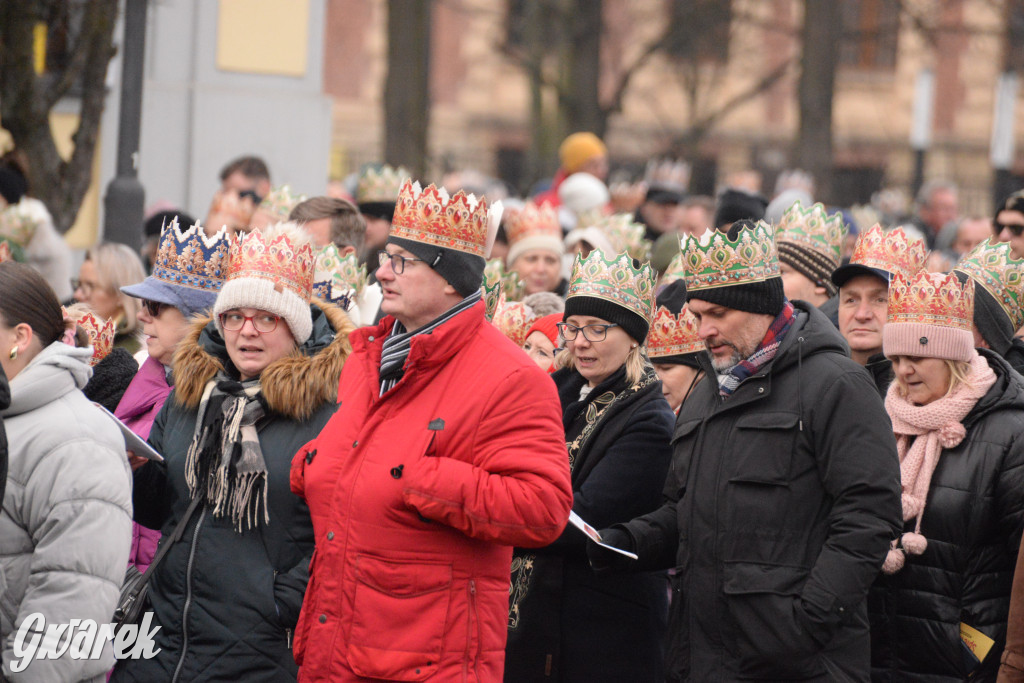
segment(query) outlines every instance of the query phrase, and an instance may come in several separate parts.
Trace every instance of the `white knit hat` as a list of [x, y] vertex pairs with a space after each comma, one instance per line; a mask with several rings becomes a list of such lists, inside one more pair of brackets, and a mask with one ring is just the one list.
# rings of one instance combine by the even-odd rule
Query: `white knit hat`
[[308, 340], [312, 332], [312, 320], [310, 304], [315, 265], [315, 259], [308, 234], [293, 223], [281, 223], [245, 234], [236, 233], [231, 244], [231, 260], [226, 281], [219, 293], [213, 308], [217, 329], [223, 335], [221, 315], [230, 309], [253, 308], [277, 315], [284, 319], [297, 344], [301, 345]]

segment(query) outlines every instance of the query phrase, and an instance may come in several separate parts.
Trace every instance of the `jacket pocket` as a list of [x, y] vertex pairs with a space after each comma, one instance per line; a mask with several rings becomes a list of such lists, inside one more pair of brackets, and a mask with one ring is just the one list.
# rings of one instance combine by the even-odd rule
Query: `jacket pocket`
[[395, 561], [368, 555], [358, 555], [356, 559], [356, 576], [350, 632], [347, 640], [349, 666], [358, 676], [404, 681], [422, 681], [437, 672], [444, 649], [444, 640], [451, 596], [452, 564]]
[[800, 567], [734, 562], [725, 564], [723, 572], [723, 591], [727, 608], [727, 616], [723, 631], [738, 659], [738, 674], [745, 678], [784, 679], [801, 679], [823, 674], [825, 670], [819, 647], [808, 631], [802, 611], [800, 592], [810, 570]]

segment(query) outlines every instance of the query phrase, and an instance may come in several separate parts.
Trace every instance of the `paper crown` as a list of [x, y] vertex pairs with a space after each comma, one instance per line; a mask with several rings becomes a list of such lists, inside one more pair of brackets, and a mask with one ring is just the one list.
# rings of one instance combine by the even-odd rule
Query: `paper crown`
[[625, 252], [630, 256], [641, 261], [647, 261], [650, 257], [650, 242], [645, 238], [646, 230], [645, 225], [635, 222], [633, 214], [623, 213], [600, 217], [594, 224], [606, 234], [615, 253]]
[[182, 232], [176, 216], [170, 222], [162, 227], [160, 242], [154, 263], [152, 275], [155, 279], [174, 285], [214, 293], [218, 292], [226, 279], [230, 260], [230, 241], [226, 229], [222, 227], [215, 235], [207, 236], [203, 228], [198, 222]]
[[690, 234], [683, 238], [682, 253], [687, 291], [691, 292], [703, 289], [763, 282], [768, 279], [780, 276], [778, 254], [771, 226], [760, 220], [753, 228], [744, 227], [739, 230], [735, 240], [730, 240], [725, 233], [708, 230], [698, 239]]
[[1016, 259], [1011, 256], [1009, 243], [1001, 242], [993, 244], [986, 240], [979, 244], [956, 265], [954, 270], [963, 273], [987, 291], [999, 304], [1008, 318], [1014, 331], [1020, 329], [1024, 324], [1024, 260]]
[[537, 206], [532, 202], [528, 202], [520, 209], [509, 208], [504, 214], [504, 224], [509, 245], [514, 244], [527, 237], [537, 235], [554, 237], [560, 242], [562, 238], [562, 230], [555, 209], [548, 205]]
[[705, 351], [706, 347], [698, 334], [699, 325], [693, 315], [685, 306], [677, 317], [663, 306], [659, 306], [652, 323], [647, 340], [647, 350], [649, 358], [654, 359], [663, 357], [674, 356]]
[[[311, 299], [315, 268], [315, 258], [312, 246], [306, 242], [296, 248], [287, 232], [281, 232], [266, 238], [261, 230], [247, 233], [236, 233], [232, 236], [230, 264], [226, 281], [244, 278], [269, 280], [275, 284], [275, 291], [289, 290], [305, 301]], [[277, 226], [287, 226], [292, 224], [284, 223]]]
[[399, 193], [391, 228], [390, 236], [410, 240], [485, 258], [489, 253], [501, 216], [501, 203], [497, 202], [489, 208], [485, 198], [478, 199], [472, 194], [467, 195], [461, 190], [451, 197], [443, 188], [439, 189], [432, 184], [423, 189], [418, 182], [406, 180]]
[[525, 284], [516, 271], [505, 271], [504, 265], [501, 259], [492, 259], [486, 263], [484, 273], [484, 285], [489, 283], [493, 287], [495, 282], [500, 282], [501, 292], [505, 294], [507, 301], [519, 301], [525, 296]]
[[490, 261], [485, 269], [484, 279], [481, 288], [482, 297], [485, 303], [485, 317], [488, 322], [492, 321], [502, 289], [501, 271], [490, 269], [491, 262]]
[[827, 258], [835, 268], [839, 266], [842, 254], [842, 246], [847, 232], [840, 212], [829, 216], [824, 206], [818, 202], [805, 209], [797, 200], [783, 215], [781, 220], [776, 227], [775, 238], [777, 243], [786, 242], [809, 249]]
[[7, 261], [11, 261], [15, 260], [14, 256], [8, 242], [6, 240], [0, 239], [0, 263]]
[[21, 247], [26, 247], [33, 237], [40, 224], [50, 219], [44, 205], [39, 201], [25, 197], [16, 204], [9, 205], [0, 212], [0, 238], [4, 238]]
[[922, 271], [908, 279], [901, 273], [896, 273], [889, 285], [887, 324], [920, 323], [963, 330], [971, 333], [973, 322], [974, 294], [974, 283], [970, 279], [962, 286], [954, 274], [932, 273]]
[[683, 256], [681, 252], [672, 258], [661, 279], [660, 284], [663, 288], [679, 280], [685, 280], [685, 270], [683, 262]]
[[266, 215], [269, 223], [283, 222], [287, 220], [292, 209], [301, 202], [306, 200], [306, 195], [292, 195], [290, 186], [286, 184], [276, 188], [273, 188], [263, 200], [257, 210]]
[[599, 249], [593, 249], [586, 258], [578, 255], [574, 262], [566, 299], [578, 296], [592, 297], [612, 302], [640, 316], [649, 322], [653, 319], [655, 303], [654, 295], [656, 275], [649, 263], [641, 263], [638, 267], [633, 265], [635, 260], [625, 253], [621, 253], [608, 260]]
[[682, 192], [688, 187], [691, 171], [690, 165], [684, 161], [678, 161], [670, 159], [663, 160], [652, 160], [647, 163], [645, 171], [644, 181], [650, 188], [667, 189]]
[[909, 279], [920, 271], [924, 266], [927, 255], [927, 249], [923, 240], [916, 238], [909, 238], [900, 227], [885, 233], [880, 225], [877, 224], [859, 236], [850, 260], [850, 265], [859, 265], [884, 271], [893, 276], [898, 273]]
[[332, 243], [319, 250], [316, 256], [316, 264], [312, 289], [313, 295], [324, 301], [338, 305], [347, 311], [356, 296], [363, 290], [367, 283], [368, 277], [365, 265], [360, 264], [354, 252], [344, 256], [340, 255], [338, 248]]
[[522, 346], [526, 339], [527, 333], [536, 318], [530, 307], [521, 302], [507, 301], [504, 296], [500, 295], [497, 301], [493, 317], [491, 322], [518, 346]]
[[396, 202], [403, 181], [412, 175], [403, 167], [394, 168], [388, 165], [383, 165], [377, 168], [371, 166], [365, 168], [360, 175], [357, 186], [356, 198], [357, 203], [383, 202], [390, 203]]
[[77, 325], [84, 329], [86, 333], [93, 351], [90, 361], [90, 366], [95, 366], [108, 355], [113, 349], [116, 332], [116, 325], [114, 321], [102, 319], [90, 311], [86, 310], [79, 311], [73, 315], [62, 306], [62, 312], [66, 318], [71, 317]]

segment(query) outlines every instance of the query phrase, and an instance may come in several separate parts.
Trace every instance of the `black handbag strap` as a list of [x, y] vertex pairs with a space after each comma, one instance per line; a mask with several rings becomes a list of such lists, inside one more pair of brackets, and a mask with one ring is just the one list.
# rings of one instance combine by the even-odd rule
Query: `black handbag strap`
[[197, 508], [202, 504], [203, 496], [197, 495], [192, 500], [186, 511], [172, 533], [160, 547], [157, 553], [137, 584], [137, 591], [147, 584], [150, 576], [166, 555], [169, 550], [175, 543], [179, 541], [189, 520]]

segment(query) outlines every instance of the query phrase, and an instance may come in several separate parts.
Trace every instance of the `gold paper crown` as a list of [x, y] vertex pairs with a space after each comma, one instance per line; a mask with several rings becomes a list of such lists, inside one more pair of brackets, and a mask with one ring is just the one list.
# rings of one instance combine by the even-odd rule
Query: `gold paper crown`
[[528, 202], [520, 209], [510, 208], [505, 212], [504, 223], [509, 245], [511, 245], [527, 237], [535, 235], [552, 236], [561, 241], [562, 237], [562, 231], [555, 209], [548, 205], [537, 206], [532, 202]]
[[963, 286], [954, 274], [932, 273], [921, 271], [908, 280], [902, 273], [896, 273], [889, 285], [887, 324], [910, 323], [921, 323], [963, 330], [971, 332], [973, 324], [974, 294], [974, 281], [969, 279]]
[[625, 252], [630, 256], [641, 261], [648, 261], [650, 257], [650, 242], [645, 238], [646, 230], [643, 224], [635, 222], [633, 215], [626, 213], [620, 213], [602, 217], [596, 222], [596, 226], [606, 234], [615, 253]]
[[207, 236], [203, 228], [198, 222], [185, 230], [181, 230], [175, 215], [171, 222], [162, 228], [159, 247], [154, 263], [152, 275], [155, 279], [175, 285], [208, 292], [217, 293], [225, 281], [230, 255], [230, 240], [223, 226], [215, 235]]
[[647, 349], [649, 358], [654, 359], [705, 351], [706, 347], [698, 333], [699, 325], [692, 313], [685, 306], [678, 317], [674, 315], [664, 306], [659, 306], [652, 323], [647, 340]]
[[388, 165], [383, 165], [378, 168], [370, 167], [365, 168], [359, 178], [357, 187], [356, 198], [357, 203], [371, 203], [375, 202], [392, 203], [396, 201], [404, 180], [412, 175], [403, 167], [393, 168]]
[[859, 265], [884, 271], [893, 276], [898, 273], [910, 279], [924, 267], [927, 256], [927, 249], [923, 240], [916, 238], [909, 238], [900, 227], [885, 233], [880, 225], [877, 224], [859, 236], [850, 260], [851, 265]]
[[520, 348], [526, 340], [527, 332], [532, 325], [536, 318], [529, 306], [521, 302], [510, 302], [505, 300], [504, 295], [500, 295], [497, 302], [495, 311], [491, 322]]
[[760, 220], [753, 228], [744, 227], [739, 230], [735, 240], [730, 240], [725, 233], [708, 230], [699, 240], [691, 235], [684, 236], [683, 253], [686, 285], [689, 292], [733, 285], [763, 282], [770, 278], [780, 276], [778, 254], [771, 226]]
[[1008, 318], [1014, 331], [1024, 326], [1024, 260], [1012, 258], [1009, 243], [1001, 242], [993, 244], [986, 240], [979, 244], [956, 265], [954, 270], [963, 273], [987, 291], [999, 304]]
[[797, 200], [784, 214], [776, 229], [776, 244], [786, 242], [809, 249], [827, 258], [833, 265], [833, 269], [839, 266], [842, 254], [842, 247], [846, 232], [842, 216], [839, 212], [829, 216], [823, 204], [816, 203], [805, 210]]
[[653, 320], [655, 301], [654, 295], [656, 275], [649, 263], [643, 263], [634, 267], [634, 259], [624, 253], [619, 254], [608, 260], [599, 249], [593, 249], [586, 258], [578, 255], [574, 262], [566, 299], [578, 296], [584, 296], [607, 300], [635, 313], [648, 321]]
[[90, 366], [95, 366], [109, 354], [113, 349], [116, 332], [116, 325], [114, 321], [102, 319], [90, 311], [86, 310], [78, 311], [73, 315], [62, 307], [62, 311], [65, 316], [71, 316], [75, 324], [83, 328], [86, 333], [93, 351], [90, 361]]
[[668, 159], [658, 161], [654, 160], [649, 161], [646, 166], [644, 181], [650, 188], [668, 189], [683, 192], [688, 187], [690, 178], [691, 168], [687, 162]]
[[303, 243], [296, 247], [288, 233], [288, 226], [298, 230], [293, 224], [285, 223], [270, 227], [265, 236], [264, 232], [235, 233], [232, 237], [230, 265], [228, 269], [227, 281], [243, 278], [263, 279], [275, 283], [275, 291], [289, 290], [305, 301], [310, 301], [315, 270], [315, 257], [310, 243]]
[[[450, 197], [444, 189], [439, 189], [431, 184], [422, 190], [418, 182], [406, 180], [399, 193], [391, 229], [390, 236], [422, 243], [486, 258], [490, 225], [500, 219], [500, 214], [496, 217], [489, 211], [486, 199], [468, 195], [461, 191]], [[500, 202], [497, 206], [500, 211]]]
[[292, 196], [290, 186], [286, 184], [271, 190], [258, 207], [258, 211], [265, 213], [269, 223], [283, 222], [287, 220], [292, 209], [301, 202], [307, 200], [305, 195]]
[[312, 288], [313, 295], [324, 301], [337, 304], [348, 311], [352, 301], [365, 288], [368, 278], [365, 265], [360, 264], [354, 252], [341, 257], [338, 247], [331, 242], [317, 252], [314, 279]]
[[[486, 263], [484, 274], [484, 284], [494, 287], [495, 282], [500, 283], [500, 292], [505, 294], [507, 301], [520, 301], [525, 295], [525, 284], [516, 271], [505, 271], [503, 262], [499, 259], [492, 259]], [[496, 303], [498, 294], [494, 293], [494, 300]]]

